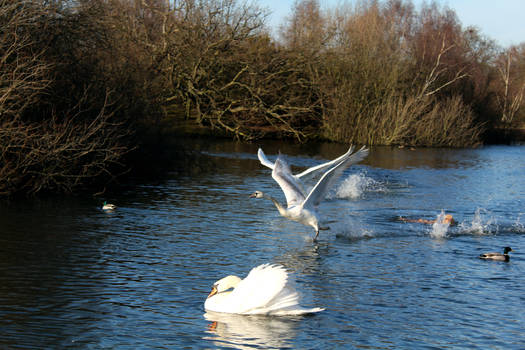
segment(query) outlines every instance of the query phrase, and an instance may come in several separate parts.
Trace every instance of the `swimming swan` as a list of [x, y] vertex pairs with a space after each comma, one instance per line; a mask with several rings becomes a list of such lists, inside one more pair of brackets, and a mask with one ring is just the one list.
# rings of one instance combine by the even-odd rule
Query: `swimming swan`
[[319, 228], [319, 217], [315, 209], [323, 199], [329, 189], [346, 168], [353, 164], [358, 162], [365, 158], [368, 154], [368, 150], [363, 146], [360, 150], [352, 154], [353, 148], [352, 146], [344, 156], [335, 159], [339, 162], [332, 163], [332, 167], [327, 170], [309, 193], [305, 193], [300, 184], [292, 173], [287, 163], [279, 156], [273, 165], [272, 176], [280, 186], [284, 193], [287, 201], [287, 209], [283, 206], [274, 198], [260, 191], [256, 191], [249, 197], [254, 198], [266, 198], [272, 201], [282, 216], [314, 228], [316, 233], [314, 239], [315, 242], [319, 234], [319, 230], [324, 228]]
[[478, 257], [481, 259], [485, 259], [501, 261], [509, 261], [510, 257], [508, 254], [510, 251], [514, 251], [509, 247], [505, 247], [504, 250], [503, 254], [499, 253], [491, 252], [482, 254]]
[[116, 209], [116, 206], [114, 204], [110, 204], [105, 201], [104, 200], [102, 207], [103, 210], [112, 210]]
[[204, 305], [206, 311], [250, 315], [299, 315], [313, 313], [325, 310], [321, 308], [316, 308], [304, 309], [299, 306], [299, 295], [296, 291], [288, 282], [288, 274], [283, 266], [277, 265], [264, 264], [252, 269], [246, 278], [242, 279], [236, 276], [228, 276], [215, 282], [210, 293], [207, 298]]

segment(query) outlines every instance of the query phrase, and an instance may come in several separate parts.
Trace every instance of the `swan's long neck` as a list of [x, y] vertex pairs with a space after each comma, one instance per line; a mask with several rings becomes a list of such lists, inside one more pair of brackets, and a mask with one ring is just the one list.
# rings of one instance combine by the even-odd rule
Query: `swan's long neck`
[[268, 199], [272, 201], [277, 208], [280, 213], [280, 214], [284, 216], [284, 214], [286, 211], [286, 209], [273, 197], [269, 195], [263, 193], [262, 197]]

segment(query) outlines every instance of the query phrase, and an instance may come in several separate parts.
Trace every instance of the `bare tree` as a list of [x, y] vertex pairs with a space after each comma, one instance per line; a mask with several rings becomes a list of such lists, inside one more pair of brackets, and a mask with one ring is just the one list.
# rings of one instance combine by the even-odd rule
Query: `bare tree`
[[[130, 132], [116, 117], [117, 108], [115, 95], [89, 86], [90, 80], [84, 80], [81, 84], [74, 76], [89, 76], [85, 71], [75, 70], [75, 66], [67, 64], [72, 57], [80, 57], [89, 50], [90, 41], [79, 39], [81, 45], [77, 46], [73, 43], [81, 33], [80, 25], [67, 27], [81, 11], [69, 8], [59, 16], [60, 5], [36, 2], [9, 0], [0, 0], [0, 91], [0, 195], [19, 193], [33, 194], [44, 191], [71, 192], [75, 189], [101, 179], [107, 182], [117, 173], [126, 169], [121, 162], [123, 157], [131, 148], [126, 140]], [[53, 50], [64, 53], [59, 60], [54, 61]], [[57, 86], [68, 86], [69, 90], [57, 94]], [[60, 35], [68, 36], [70, 43], [64, 44]], [[76, 35], [68, 35], [68, 30], [74, 30]], [[65, 101], [61, 106], [58, 100]], [[91, 77], [94, 81], [99, 77]]]
[[522, 105], [525, 91], [525, 72], [521, 72], [521, 78], [518, 72], [514, 72], [516, 66], [518, 66], [518, 50], [516, 47], [512, 47], [501, 54], [496, 63], [502, 88], [497, 97], [497, 103], [501, 113], [501, 121], [505, 123], [511, 123]]
[[54, 115], [45, 122], [25, 122], [18, 118], [4, 118], [0, 124], [0, 195], [10, 195], [17, 192], [33, 194], [43, 191], [71, 192], [75, 189], [85, 185], [102, 175], [111, 180], [116, 170], [125, 168], [121, 161], [123, 155], [130, 151], [123, 139], [129, 135], [119, 124], [112, 121], [113, 113], [109, 111], [109, 92], [102, 108], [97, 116], [89, 121], [82, 120], [82, 112], [88, 100], [83, 99], [65, 115], [61, 116]]
[[47, 74], [52, 66], [43, 60], [44, 49], [35, 47], [34, 42], [30, 35], [30, 28], [42, 13], [31, 2], [23, 3], [13, 0], [0, 0], [0, 118], [19, 118], [28, 105], [32, 105], [49, 85], [50, 81]]
[[424, 78], [424, 80], [417, 94], [418, 99], [424, 96], [430, 96], [435, 94], [452, 84], [468, 76], [464, 67], [454, 67], [453, 75], [450, 74], [451, 67], [443, 66], [442, 60], [444, 56], [449, 51], [455, 47], [455, 44], [447, 44], [445, 35], [443, 35], [441, 42], [441, 48], [435, 57], [435, 61], [429, 72]]

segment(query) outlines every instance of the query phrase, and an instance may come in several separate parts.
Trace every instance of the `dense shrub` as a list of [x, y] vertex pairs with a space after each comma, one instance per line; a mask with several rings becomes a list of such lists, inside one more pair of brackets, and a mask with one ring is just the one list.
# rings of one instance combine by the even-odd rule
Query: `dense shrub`
[[139, 153], [162, 149], [165, 138], [186, 123], [247, 140], [265, 137], [289, 137], [303, 142], [312, 138], [368, 144], [428, 146], [471, 146], [483, 142], [486, 129], [519, 127], [525, 120], [523, 96], [525, 92], [525, 52], [524, 45], [502, 49], [473, 28], [463, 28], [452, 10], [430, 2], [417, 10], [409, 0], [365, 0], [331, 9], [321, 9], [318, 0], [299, 0], [281, 29], [280, 39], [273, 38], [265, 27], [266, 13], [256, 5], [229, 0], [132, 1], [120, 0], [42, 1], [0, 0], [0, 195], [53, 191], [70, 192], [89, 184], [102, 188], [118, 174], [142, 165], [150, 156], [135, 157]]

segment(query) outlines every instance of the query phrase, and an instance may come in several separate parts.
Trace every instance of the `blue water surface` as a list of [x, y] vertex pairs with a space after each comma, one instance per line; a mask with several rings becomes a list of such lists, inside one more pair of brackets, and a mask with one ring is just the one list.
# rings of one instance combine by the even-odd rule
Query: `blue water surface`
[[[317, 349], [358, 348], [381, 349], [419, 348], [450, 349], [525, 349], [525, 146], [494, 146], [475, 149], [422, 149], [372, 148], [367, 160], [349, 169], [318, 209], [329, 231], [321, 231], [318, 242], [313, 243], [313, 229], [280, 217], [272, 202], [248, 198], [255, 189], [265, 191], [284, 202], [284, 196], [270, 174], [256, 159], [257, 145], [224, 141], [195, 143], [194, 148], [201, 154], [198, 172], [175, 171], [158, 179], [143, 180], [101, 197], [57, 197], [0, 202], [0, 348], [33, 349], [189, 349], [194, 348]], [[251, 268], [263, 263], [282, 263], [290, 272], [305, 306], [327, 308], [321, 313], [301, 318], [205, 314], [203, 303], [214, 281], [231, 273], [244, 277]], [[345, 144], [290, 144], [268, 141], [262, 145], [271, 160], [280, 150], [296, 171], [344, 154]], [[450, 227], [401, 222], [398, 217], [434, 219], [445, 213], [453, 215], [458, 224]], [[501, 251], [506, 245], [514, 248], [509, 263], [479, 260], [478, 254], [488, 251]], [[104, 199], [118, 206], [109, 213], [99, 208]]]

